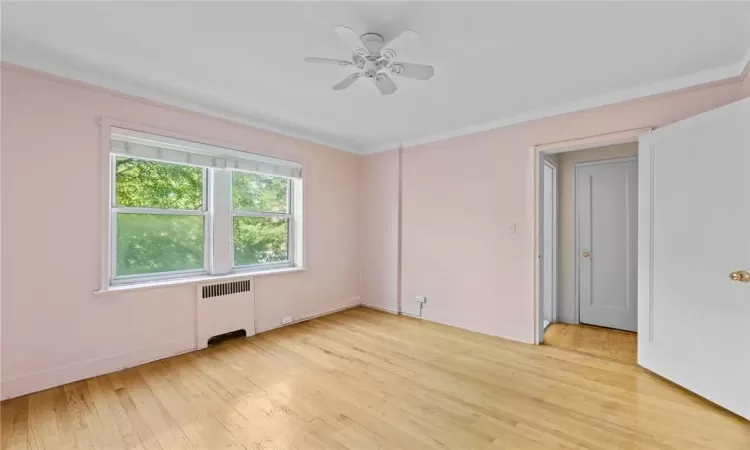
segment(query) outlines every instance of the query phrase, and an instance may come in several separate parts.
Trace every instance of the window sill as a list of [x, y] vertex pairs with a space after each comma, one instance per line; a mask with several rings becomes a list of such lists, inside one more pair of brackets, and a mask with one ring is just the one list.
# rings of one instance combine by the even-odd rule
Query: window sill
[[244, 272], [213, 276], [207, 275], [196, 277], [192, 277], [130, 284], [111, 286], [109, 288], [93, 291], [93, 295], [103, 295], [121, 292], [128, 292], [152, 289], [156, 289], [177, 286], [191, 285], [203, 283], [216, 283], [240, 280], [260, 276], [303, 272], [307, 270], [306, 268], [294, 267], [286, 267], [264, 270], [260, 270], [253, 272]]

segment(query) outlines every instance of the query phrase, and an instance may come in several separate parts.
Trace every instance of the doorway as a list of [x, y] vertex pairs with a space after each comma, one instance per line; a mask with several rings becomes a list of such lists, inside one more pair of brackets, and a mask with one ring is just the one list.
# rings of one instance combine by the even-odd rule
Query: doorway
[[[626, 142], [556, 151], [542, 152], [542, 172], [540, 176], [540, 258], [541, 343], [635, 365], [637, 350], [637, 222], [638, 199], [637, 176], [638, 143], [634, 137]], [[549, 251], [551, 236], [555, 237], [555, 252]], [[552, 163], [555, 167], [556, 179], [548, 175]], [[555, 295], [548, 293], [552, 284]], [[547, 220], [551, 216], [557, 220]]]

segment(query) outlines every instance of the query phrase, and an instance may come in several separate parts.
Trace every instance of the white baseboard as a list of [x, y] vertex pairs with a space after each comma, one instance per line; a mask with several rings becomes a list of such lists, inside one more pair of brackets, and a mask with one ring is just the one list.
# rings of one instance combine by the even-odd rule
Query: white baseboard
[[517, 342], [529, 344], [533, 342], [517, 338], [497, 335], [487, 333], [462, 327], [455, 324], [445, 322], [406, 312], [402, 311], [400, 312], [386, 308], [362, 303], [360, 306], [380, 311], [390, 314], [401, 315], [425, 321], [439, 324], [472, 332], [486, 335]]
[[[146, 348], [97, 359], [90, 360], [66, 366], [41, 371], [2, 381], [0, 392], [2, 392], [2, 400], [13, 398], [93, 377], [114, 372], [172, 356], [196, 350], [195, 336], [191, 336], [187, 339], [168, 341]], [[331, 310], [302, 317], [282, 326], [287, 326], [360, 306], [359, 297], [354, 297], [349, 299], [350, 304]], [[271, 331], [270, 329], [257, 332]]]
[[2, 381], [2, 400], [8, 399], [93, 377], [113, 372], [195, 350], [195, 336], [190, 336], [186, 339], [169, 341], [165, 341], [157, 345], [142, 349], [78, 363], [71, 365], [41, 371]]
[[358, 303], [353, 303], [333, 310], [321, 313], [310, 315], [293, 321], [289, 324], [283, 326], [291, 325], [302, 322], [310, 320], [332, 314], [350, 309], [360, 306], [360, 303], [356, 302]]
[[319, 313], [309, 315], [296, 319], [289, 323], [280, 325], [279, 326], [259, 331], [255, 334], [260, 334], [269, 331], [307, 321], [332, 314], [350, 309], [360, 306], [362, 305], [359, 302], [359, 297], [356, 297], [349, 300], [355, 301], [353, 303], [331, 310]]
[[[414, 314], [403, 311], [398, 311], [383, 307], [366, 304], [362, 303], [361, 306], [365, 307], [391, 314], [399, 315], [403, 315], [405, 316], [423, 320], [429, 320], [419, 315]], [[438, 323], [440, 322], [435, 322]]]
[[398, 311], [383, 307], [368, 304], [362, 303], [361, 306], [372, 309], [388, 313], [393, 314], [399, 315], [400, 313]]

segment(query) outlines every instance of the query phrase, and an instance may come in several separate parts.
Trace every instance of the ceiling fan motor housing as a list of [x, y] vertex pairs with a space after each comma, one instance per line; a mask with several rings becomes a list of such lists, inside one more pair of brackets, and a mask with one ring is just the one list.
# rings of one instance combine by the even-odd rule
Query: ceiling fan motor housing
[[380, 61], [371, 59], [368, 59], [365, 63], [363, 70], [363, 75], [368, 78], [375, 78], [377, 73], [385, 68], [384, 64]]

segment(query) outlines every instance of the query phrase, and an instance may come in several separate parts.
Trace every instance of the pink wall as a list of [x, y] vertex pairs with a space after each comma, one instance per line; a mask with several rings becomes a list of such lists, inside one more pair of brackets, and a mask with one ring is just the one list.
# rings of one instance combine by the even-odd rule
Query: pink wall
[[398, 172], [399, 162], [398, 153], [394, 151], [368, 155], [360, 158], [359, 184], [360, 232], [361, 239], [359, 243], [360, 265], [360, 284], [362, 295], [361, 300], [364, 304], [392, 311], [398, 311], [398, 233], [399, 219], [398, 214], [399, 176]]
[[307, 272], [264, 276], [256, 279], [256, 326], [258, 332], [280, 326], [282, 316], [305, 317], [358, 303], [357, 212], [357, 182], [358, 156], [267, 132], [130, 97], [8, 65], [2, 65], [2, 204], [3, 210], [2, 361], [3, 396], [8, 396], [86, 377], [194, 348], [194, 285], [115, 294], [93, 295], [99, 284], [99, 172], [100, 134], [96, 119], [103, 116], [236, 145], [252, 145], [260, 153], [301, 161], [304, 165]]
[[[531, 122], [405, 149], [402, 158], [402, 247], [401, 297], [403, 312], [416, 313], [415, 295], [425, 295], [427, 299], [422, 315], [426, 319], [526, 342], [533, 342], [533, 217], [532, 146], [540, 144], [650, 126], [661, 126], [728, 103], [741, 98], [741, 83], [736, 82], [669, 94]], [[393, 182], [399, 167], [388, 167], [388, 174], [380, 167], [377, 171], [383, 183], [369, 181], [372, 186], [379, 186], [382, 197], [375, 199], [376, 190], [370, 190], [369, 200], [381, 204], [392, 200], [395, 194], [381, 185]], [[380, 250], [380, 270], [395, 271], [394, 255], [398, 249]], [[361, 290], [362, 298], [377, 296], [371, 291], [373, 283], [365, 281]], [[366, 243], [369, 248], [397, 245], [393, 239]], [[387, 156], [365, 159], [363, 171], [373, 170], [367, 164], [378, 164]], [[394, 230], [391, 217], [380, 222], [381, 227]], [[370, 258], [368, 265], [374, 267], [378, 262]], [[510, 229], [515, 222], [518, 230], [513, 234]], [[367, 223], [371, 229], [379, 224]]]
[[[256, 324], [258, 333], [278, 326], [282, 316], [302, 317], [323, 313], [360, 302], [395, 311], [400, 293], [404, 312], [416, 312], [415, 295], [427, 295], [424, 318], [517, 340], [532, 341], [533, 265], [531, 145], [645, 126], [659, 126], [750, 95], [750, 80], [668, 95], [513, 126], [406, 149], [401, 162], [396, 150], [363, 157], [12, 66], [2, 65], [2, 234], [2, 386], [4, 398], [101, 373], [194, 348], [194, 287], [188, 286], [94, 296], [99, 274], [99, 117], [108, 117], [238, 146], [252, 145], [260, 153], [301, 161], [305, 172], [307, 272], [259, 277], [256, 283]], [[399, 217], [399, 194], [403, 197], [403, 211]], [[399, 168], [402, 172], [403, 188], [399, 191]], [[514, 221], [518, 232], [509, 232]], [[403, 246], [399, 249], [399, 226]]]

